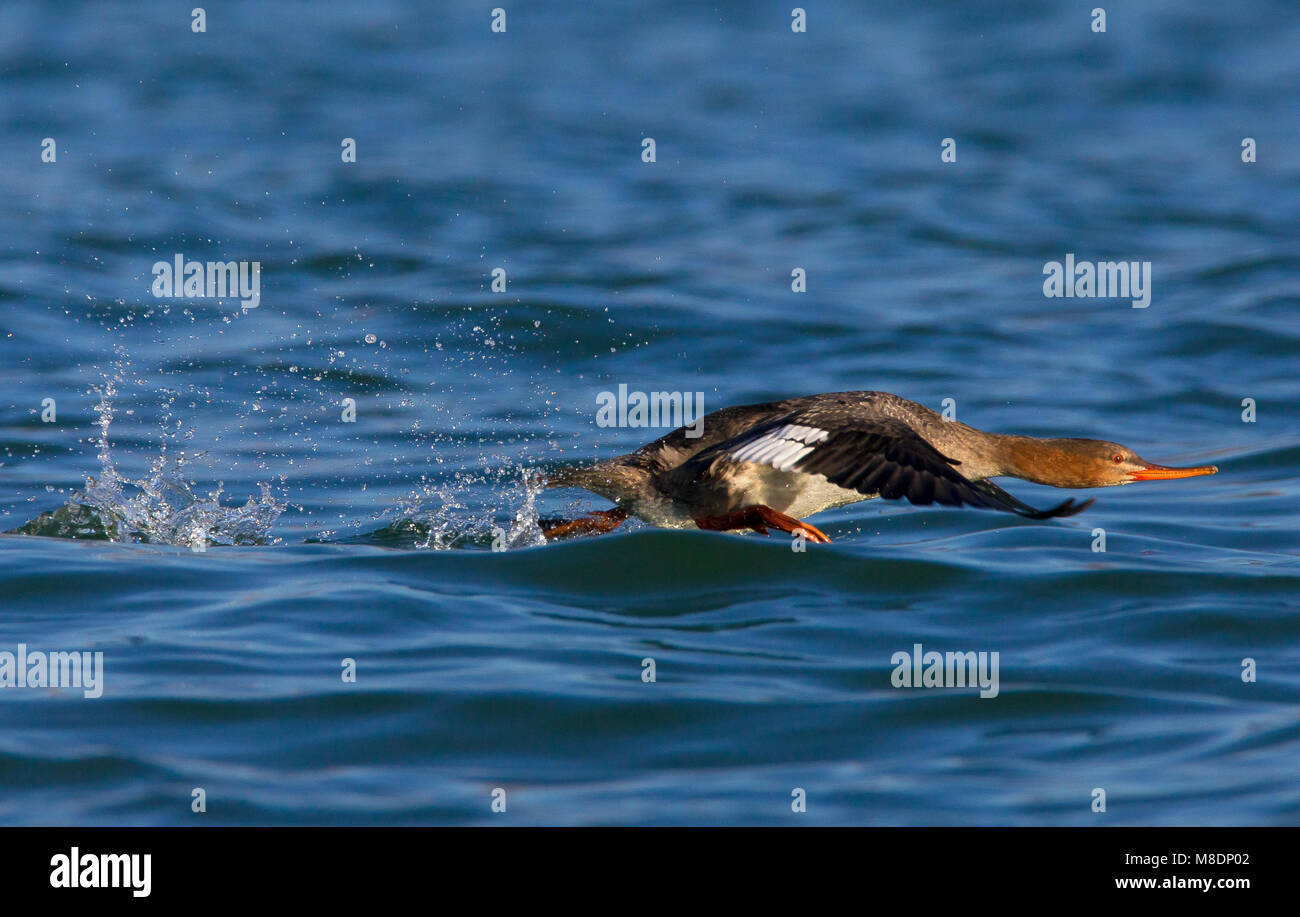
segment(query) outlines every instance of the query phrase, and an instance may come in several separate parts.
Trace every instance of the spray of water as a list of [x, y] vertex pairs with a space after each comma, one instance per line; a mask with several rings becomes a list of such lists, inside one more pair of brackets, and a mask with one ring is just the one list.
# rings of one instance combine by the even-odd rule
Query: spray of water
[[[423, 480], [421, 486], [382, 515], [394, 520], [376, 530], [339, 540], [350, 543], [362, 543], [433, 550], [480, 548], [503, 550], [542, 545], [546, 543], [540, 527], [536, 501], [544, 486], [544, 480], [534, 472], [509, 463], [503, 463], [499, 472], [459, 473], [451, 480], [434, 484]], [[489, 506], [476, 508], [469, 503], [469, 495], [487, 483], [498, 504], [516, 507], [509, 521], [503, 524], [498, 511]]]
[[97, 390], [101, 398], [94, 409], [97, 415], [99, 475], [88, 477], [83, 490], [71, 496], [67, 505], [16, 530], [23, 533], [58, 537], [91, 538], [185, 546], [200, 551], [211, 545], [246, 545], [270, 543], [269, 529], [287, 506], [274, 498], [267, 483], [260, 484], [261, 493], [241, 506], [222, 505], [223, 485], [205, 496], [196, 492], [184, 472], [191, 457], [182, 452], [172, 457], [164, 447], [139, 481], [120, 474], [114, 463], [109, 434], [113, 418], [113, 400], [117, 393], [115, 383], [110, 379]]

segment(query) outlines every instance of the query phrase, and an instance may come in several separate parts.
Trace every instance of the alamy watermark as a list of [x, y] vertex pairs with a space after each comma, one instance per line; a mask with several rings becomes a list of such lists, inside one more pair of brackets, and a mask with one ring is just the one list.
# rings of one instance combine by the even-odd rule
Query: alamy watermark
[[238, 299], [244, 311], [256, 308], [260, 305], [260, 262], [236, 261], [187, 261], [184, 255], [177, 253], [172, 262], [162, 261], [156, 262], [151, 269], [155, 279], [150, 290], [156, 298], [197, 298]]
[[86, 698], [99, 698], [103, 690], [103, 651], [75, 651], [29, 651], [26, 643], [19, 643], [16, 652], [0, 651], [0, 688], [81, 688]]
[[1073, 252], [1066, 254], [1064, 262], [1051, 261], [1044, 264], [1043, 294], [1048, 298], [1129, 298], [1133, 308], [1146, 308], [1150, 305], [1152, 290], [1151, 261], [1132, 261], [1076, 262]]
[[79, 847], [73, 846], [67, 854], [56, 854], [51, 859], [50, 885], [54, 888], [119, 888], [130, 889], [134, 897], [148, 897], [151, 893], [151, 854], [107, 854], [81, 853]]
[[1000, 652], [951, 652], [924, 651], [921, 643], [915, 643], [912, 652], [898, 651], [892, 655], [891, 662], [895, 667], [891, 675], [891, 684], [897, 688], [926, 687], [980, 687], [980, 698], [995, 698], [999, 692]]
[[596, 422], [599, 427], [626, 427], [641, 428], [658, 427], [672, 429], [688, 427], [685, 435], [689, 438], [699, 438], [703, 433], [702, 424], [704, 413], [703, 392], [655, 392], [629, 391], [627, 384], [619, 384], [617, 393], [602, 390], [596, 397], [597, 408]]

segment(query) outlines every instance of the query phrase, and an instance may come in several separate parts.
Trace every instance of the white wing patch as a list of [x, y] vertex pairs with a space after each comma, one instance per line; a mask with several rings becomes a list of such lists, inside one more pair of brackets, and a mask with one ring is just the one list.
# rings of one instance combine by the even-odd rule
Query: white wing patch
[[769, 431], [728, 454], [733, 460], [744, 462], [754, 462], [769, 465], [780, 471], [787, 471], [815, 448], [816, 444], [828, 438], [829, 432], [817, 428], [793, 424], [788, 424]]

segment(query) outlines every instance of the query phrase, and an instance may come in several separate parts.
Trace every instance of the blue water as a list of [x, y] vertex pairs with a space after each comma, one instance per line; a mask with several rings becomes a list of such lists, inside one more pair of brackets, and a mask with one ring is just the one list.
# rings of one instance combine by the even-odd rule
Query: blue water
[[[1094, 34], [1087, 3], [816, 4], [804, 35], [790, 31], [790, 4], [582, 3], [507, 5], [507, 32], [490, 31], [490, 4], [211, 3], [204, 34], [191, 32], [189, 4], [96, 2], [0, 7], [0, 529], [44, 533], [0, 535], [0, 649], [103, 651], [103, 696], [40, 687], [0, 689], [0, 821], [25, 824], [1274, 824], [1300, 821], [1300, 363], [1299, 12], [1288, 2], [1125, 4]], [[629, 451], [662, 432], [596, 426], [596, 395], [617, 388], [703, 392], [707, 408], [845, 388], [894, 391], [989, 431], [1115, 439], [1155, 462], [1219, 465], [1218, 476], [1103, 490], [1085, 514], [1053, 522], [872, 500], [813, 518], [835, 541], [797, 554], [783, 538], [655, 530], [634, 521], [610, 536], [541, 545], [537, 519], [609, 506], [577, 491], [538, 491], [528, 469]], [[261, 304], [153, 297], [151, 265], [174, 258], [261, 262]], [[1071, 252], [1079, 259], [1151, 261], [1153, 300], [1045, 298], [1042, 266]], [[924, 649], [1000, 653], [1000, 692], [892, 687], [893, 653]], [[1072, 496], [1013, 480], [1006, 487], [1036, 506]], [[341, 162], [342, 138], [356, 140], [356, 163]]]

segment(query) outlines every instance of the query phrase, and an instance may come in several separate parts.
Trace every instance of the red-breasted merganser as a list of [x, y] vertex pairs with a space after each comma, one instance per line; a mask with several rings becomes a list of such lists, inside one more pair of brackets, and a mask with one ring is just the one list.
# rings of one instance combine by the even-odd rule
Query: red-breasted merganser
[[1036, 510], [990, 482], [990, 477], [1009, 476], [1062, 488], [1086, 488], [1214, 474], [1217, 466], [1174, 468], [1148, 462], [1118, 443], [1090, 439], [1033, 437], [988, 433], [945, 418], [920, 404], [883, 392], [858, 391], [814, 395], [718, 410], [703, 417], [702, 434], [692, 439], [684, 426], [630, 454], [579, 467], [563, 468], [548, 475], [547, 487], [581, 487], [615, 502], [618, 507], [575, 520], [544, 523], [547, 538], [612, 531], [631, 514], [660, 527], [697, 527], [703, 529], [802, 532], [808, 541], [829, 542], [829, 537], [800, 518], [869, 498], [906, 499], [914, 505], [938, 504], [996, 509], [1035, 519], [1071, 516], [1095, 502], [1068, 500], [1047, 510]]

